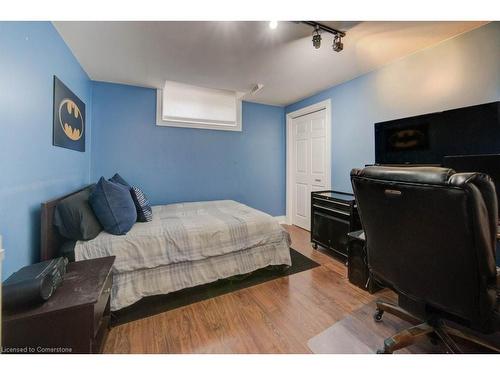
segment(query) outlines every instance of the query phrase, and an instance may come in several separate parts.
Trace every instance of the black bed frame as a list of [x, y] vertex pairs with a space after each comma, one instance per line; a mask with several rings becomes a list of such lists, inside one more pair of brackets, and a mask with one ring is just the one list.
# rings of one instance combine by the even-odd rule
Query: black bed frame
[[78, 190], [60, 197], [41, 203], [41, 233], [40, 256], [40, 261], [48, 260], [57, 257], [60, 248], [63, 243], [67, 241], [59, 233], [54, 224], [54, 214], [57, 204], [64, 199], [80, 192], [90, 186], [90, 184]]

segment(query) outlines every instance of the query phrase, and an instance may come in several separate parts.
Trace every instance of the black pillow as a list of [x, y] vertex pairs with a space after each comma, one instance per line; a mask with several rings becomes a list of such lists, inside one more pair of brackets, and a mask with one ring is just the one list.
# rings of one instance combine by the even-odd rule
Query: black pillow
[[114, 176], [109, 179], [110, 182], [117, 183], [127, 187], [127, 188], [131, 189], [131, 187], [117, 172]]
[[109, 233], [119, 235], [125, 234], [130, 230], [137, 219], [137, 213], [135, 205], [130, 192], [128, 188], [120, 184], [108, 181], [102, 176], [89, 196], [89, 201], [97, 217], [104, 228]]
[[64, 199], [57, 204], [54, 216], [54, 224], [58, 229], [59, 233], [64, 237], [73, 240], [90, 240], [94, 238], [101, 232], [102, 228], [89, 203], [90, 187], [76, 194]]
[[148, 222], [152, 221], [152, 209], [147, 198], [140, 188], [133, 186], [130, 191], [137, 210], [137, 220], [140, 222]]
[[59, 256], [66, 257], [70, 263], [75, 261], [75, 254], [74, 249], [76, 245], [76, 241], [68, 241], [61, 245], [59, 252]]

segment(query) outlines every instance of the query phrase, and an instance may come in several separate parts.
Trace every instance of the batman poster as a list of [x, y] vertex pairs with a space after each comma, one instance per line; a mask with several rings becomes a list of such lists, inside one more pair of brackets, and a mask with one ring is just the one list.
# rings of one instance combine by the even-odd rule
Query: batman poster
[[85, 150], [85, 104], [54, 75], [53, 100], [53, 145], [62, 147], [82, 152], [86, 151]]

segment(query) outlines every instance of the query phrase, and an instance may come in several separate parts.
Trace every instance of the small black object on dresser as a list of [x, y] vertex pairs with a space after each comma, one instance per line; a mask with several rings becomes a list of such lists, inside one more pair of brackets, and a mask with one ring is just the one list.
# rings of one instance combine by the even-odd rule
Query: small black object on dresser
[[363, 289], [368, 291], [372, 294], [381, 289], [381, 286], [372, 278], [368, 267], [365, 235], [363, 230], [360, 230], [353, 232], [348, 233], [348, 278], [351, 283]]
[[41, 304], [30, 306], [20, 306], [20, 308], [3, 311], [2, 322], [2, 353], [26, 353], [30, 354], [45, 353], [97, 353], [101, 351], [106, 336], [109, 329], [110, 311], [110, 294], [112, 286], [112, 275], [111, 271], [115, 256], [75, 262], [68, 265], [61, 284], [50, 299]]
[[2, 293], [2, 309], [7, 310], [23, 306], [32, 305], [46, 301], [52, 296], [57, 288], [62, 282], [65, 273], [68, 260], [63, 257], [53, 259], [26, 266], [11, 275], [8, 279], [3, 282]]
[[347, 256], [347, 233], [361, 229], [361, 225], [354, 196], [353, 194], [335, 191], [319, 191], [311, 193], [311, 242], [314, 249], [319, 245], [345, 257]]

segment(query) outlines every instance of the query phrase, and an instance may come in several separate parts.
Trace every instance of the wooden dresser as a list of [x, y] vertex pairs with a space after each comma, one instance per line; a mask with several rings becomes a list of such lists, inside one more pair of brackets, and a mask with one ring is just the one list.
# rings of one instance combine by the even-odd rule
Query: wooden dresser
[[105, 257], [96, 259], [76, 262], [69, 264], [62, 284], [48, 301], [41, 305], [14, 311], [5, 311], [2, 319], [3, 353], [99, 353], [109, 330], [110, 310], [110, 294], [112, 286], [112, 277], [111, 270], [116, 257]]

